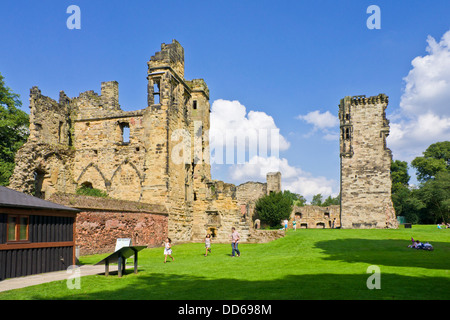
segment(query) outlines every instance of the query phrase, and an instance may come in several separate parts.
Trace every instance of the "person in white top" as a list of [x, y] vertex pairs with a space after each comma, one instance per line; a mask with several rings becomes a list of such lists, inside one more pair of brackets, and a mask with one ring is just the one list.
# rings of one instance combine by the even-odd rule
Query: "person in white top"
[[167, 238], [164, 244], [165, 247], [164, 252], [165, 258], [164, 263], [168, 262], [167, 261], [167, 256], [168, 256], [173, 259], [171, 260], [174, 261], [174, 258], [172, 257], [171, 240], [170, 238]]
[[205, 258], [208, 254], [209, 251], [211, 254], [211, 235], [209, 234], [207, 234], [205, 238]]
[[235, 255], [235, 253], [237, 253], [237, 257], [240, 257], [240, 252], [238, 248], [238, 243], [240, 239], [240, 235], [239, 234], [233, 226], [232, 229], [231, 239], [232, 249], [232, 257], [236, 256]]

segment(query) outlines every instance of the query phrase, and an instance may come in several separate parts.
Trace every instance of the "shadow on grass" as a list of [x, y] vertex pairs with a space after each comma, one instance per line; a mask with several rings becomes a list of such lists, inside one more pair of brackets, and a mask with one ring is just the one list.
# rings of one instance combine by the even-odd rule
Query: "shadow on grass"
[[[313, 300], [365, 300], [404, 299], [421, 300], [432, 299], [437, 300], [450, 298], [450, 277], [412, 277], [393, 274], [381, 274], [381, 290], [368, 290], [366, 283], [371, 274], [328, 274], [306, 275], [292, 275], [279, 279], [260, 281], [251, 281], [231, 279], [212, 279], [200, 276], [164, 274], [146, 274], [137, 276], [128, 274], [121, 278], [119, 283], [111, 277], [88, 277], [82, 280], [81, 290], [65, 290], [56, 295], [51, 299], [66, 300], [198, 300], [300, 300], [304, 299]], [[29, 299], [47, 299], [39, 294], [35, 294]], [[95, 286], [96, 293], [92, 290], [91, 286]], [[83, 288], [89, 288], [89, 292], [84, 291]]]
[[387, 239], [382, 240], [366, 239], [338, 239], [334, 240], [320, 241], [315, 244], [315, 247], [321, 249], [323, 253], [327, 255], [323, 260], [333, 260], [351, 263], [360, 262], [376, 265], [394, 266], [401, 267], [417, 267], [421, 268], [450, 270], [450, 243], [444, 242], [432, 242], [434, 250], [430, 251], [407, 248], [411, 243], [410, 241]]

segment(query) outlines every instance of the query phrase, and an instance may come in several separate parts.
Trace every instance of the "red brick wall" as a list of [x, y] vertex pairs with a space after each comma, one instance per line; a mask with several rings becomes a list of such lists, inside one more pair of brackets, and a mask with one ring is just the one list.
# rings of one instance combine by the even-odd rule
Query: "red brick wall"
[[168, 219], [167, 215], [146, 213], [129, 213], [107, 212], [99, 212], [94, 211], [90, 212], [83, 212], [78, 214], [76, 222], [76, 245], [80, 247], [80, 255], [85, 255], [114, 252], [117, 237], [118, 238], [132, 238], [132, 245], [146, 245], [149, 247], [155, 247], [160, 246], [168, 235]]

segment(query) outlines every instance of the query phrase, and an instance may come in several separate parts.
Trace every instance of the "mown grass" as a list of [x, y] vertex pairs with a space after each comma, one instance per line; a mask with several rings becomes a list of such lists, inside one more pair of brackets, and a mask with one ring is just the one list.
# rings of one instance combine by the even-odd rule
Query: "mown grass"
[[[114, 275], [107, 277], [101, 275], [81, 277], [81, 289], [68, 290], [66, 280], [0, 293], [0, 299], [105, 299], [198, 300], [240, 300], [355, 299], [450, 299], [450, 229], [440, 230], [433, 226], [413, 226], [413, 229], [383, 230], [327, 230], [301, 229], [294, 232], [289, 230], [286, 237], [266, 244], [240, 244], [241, 257], [230, 258], [231, 246], [227, 244], [212, 244], [212, 254], [204, 258], [204, 245], [199, 243], [175, 245], [173, 249], [175, 261], [164, 264], [163, 248], [144, 249], [139, 255], [139, 274], [133, 274], [131, 268], [121, 279]], [[367, 273], [368, 267], [373, 265], [380, 267], [381, 289], [368, 290], [366, 283], [371, 273]], [[432, 243], [436, 250], [430, 252], [408, 248], [411, 237]], [[86, 264], [97, 263], [104, 255], [82, 257], [81, 261]]]

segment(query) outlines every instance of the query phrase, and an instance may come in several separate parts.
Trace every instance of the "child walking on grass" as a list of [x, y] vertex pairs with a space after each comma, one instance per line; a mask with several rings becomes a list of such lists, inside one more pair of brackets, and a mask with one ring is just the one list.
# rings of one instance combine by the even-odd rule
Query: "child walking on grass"
[[209, 234], [207, 234], [205, 238], [205, 258], [208, 254], [208, 252], [211, 253], [211, 235]]
[[168, 256], [173, 259], [171, 260], [174, 261], [174, 258], [172, 257], [171, 240], [170, 238], [167, 238], [164, 244], [165, 247], [164, 252], [165, 258], [164, 263], [168, 262], [167, 261], [167, 256]]

